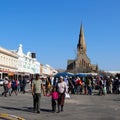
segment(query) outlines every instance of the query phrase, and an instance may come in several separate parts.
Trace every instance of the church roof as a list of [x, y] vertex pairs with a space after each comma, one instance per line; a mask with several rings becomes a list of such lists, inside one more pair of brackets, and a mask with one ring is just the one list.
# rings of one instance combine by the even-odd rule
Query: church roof
[[79, 41], [77, 46], [79, 49], [83, 49], [86, 53], [86, 46], [84, 34], [83, 27], [81, 23], [79, 38]]

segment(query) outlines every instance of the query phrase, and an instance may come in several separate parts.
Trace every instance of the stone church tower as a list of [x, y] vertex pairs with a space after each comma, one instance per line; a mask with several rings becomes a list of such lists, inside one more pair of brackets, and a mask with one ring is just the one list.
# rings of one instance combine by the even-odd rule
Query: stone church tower
[[77, 46], [77, 58], [74, 60], [68, 60], [67, 65], [67, 70], [68, 72], [79, 73], [84, 73], [93, 72], [97, 72], [98, 70], [98, 66], [96, 65], [92, 65], [89, 58], [88, 57], [86, 53], [86, 46], [84, 34], [83, 27], [81, 23], [79, 38]]

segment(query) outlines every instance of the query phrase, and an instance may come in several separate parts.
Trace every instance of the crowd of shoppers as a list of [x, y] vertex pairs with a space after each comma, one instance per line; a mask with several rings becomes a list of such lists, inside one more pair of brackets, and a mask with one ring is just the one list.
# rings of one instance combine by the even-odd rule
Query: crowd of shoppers
[[113, 94], [120, 94], [120, 78], [115, 76], [116, 77], [104, 76], [84, 76], [86, 77], [74, 76], [76, 77], [64, 78], [67, 79], [68, 83], [68, 91], [72, 94], [79, 94], [94, 95], [95, 90], [96, 91], [98, 95]]
[[20, 76], [18, 79], [11, 78], [10, 80], [8, 77], [6, 77], [4, 78], [3, 85], [4, 91], [2, 92], [2, 96], [8, 97], [7, 96], [7, 95], [11, 96], [13, 93], [14, 92], [16, 96], [18, 93], [23, 93], [24, 95], [25, 91], [26, 83], [26, 79], [25, 78]]
[[[120, 94], [120, 76], [99, 76], [101, 75], [95, 76], [90, 75], [86, 76], [73, 76], [69, 77], [67, 76], [61, 77], [63, 76], [55, 77], [40, 77], [40, 75], [39, 74], [35, 74], [31, 80], [30, 84], [33, 98], [33, 112], [41, 113], [40, 112], [40, 106], [41, 96], [43, 95], [47, 97], [47, 96], [51, 96], [51, 107], [53, 112], [56, 113], [54, 112], [60, 113], [58, 112], [63, 112], [64, 109], [63, 109], [66, 96], [66, 93], [72, 94], [83, 95], [83, 94], [88, 95], [98, 95], [115, 94]], [[18, 79], [10, 79], [7, 77], [5, 77], [3, 85], [4, 90], [1, 95], [7, 97], [7, 95], [11, 96], [14, 91], [15, 95], [16, 95], [20, 92], [24, 94], [25, 93], [26, 81], [25, 77], [20, 76]]]
[[[40, 78], [39, 76], [39, 80], [42, 82], [39, 85], [40, 88], [42, 84], [42, 87], [39, 92], [42, 93], [41, 89], [42, 90], [44, 91], [43, 94], [45, 96], [51, 96], [51, 101], [52, 111], [55, 112], [60, 113], [58, 112], [63, 112], [64, 102], [66, 97], [65, 94], [67, 93], [71, 94], [75, 94], [79, 95], [81, 94], [90, 95], [94, 95], [94, 94], [98, 95], [115, 94], [120, 94], [120, 78], [115, 76], [116, 77], [104, 76], [93, 76], [89, 75], [91, 76], [84, 76], [84, 77], [79, 76], [67, 77], [69, 76], [62, 77], [62, 76], [50, 78], [51, 77], [45, 77]], [[34, 104], [34, 108], [35, 110], [35, 106]], [[34, 81], [33, 83], [35, 84]], [[37, 107], [38, 108], [41, 106]], [[57, 111], [56, 109], [57, 107]], [[33, 87], [33, 84], [32, 85]], [[33, 98], [34, 100], [34, 97]]]

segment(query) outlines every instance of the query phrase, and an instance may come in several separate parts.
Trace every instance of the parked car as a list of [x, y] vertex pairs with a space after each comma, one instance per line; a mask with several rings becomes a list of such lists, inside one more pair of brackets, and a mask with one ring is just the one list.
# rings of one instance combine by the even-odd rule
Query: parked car
[[0, 86], [3, 86], [3, 81], [5, 80], [0, 79]]

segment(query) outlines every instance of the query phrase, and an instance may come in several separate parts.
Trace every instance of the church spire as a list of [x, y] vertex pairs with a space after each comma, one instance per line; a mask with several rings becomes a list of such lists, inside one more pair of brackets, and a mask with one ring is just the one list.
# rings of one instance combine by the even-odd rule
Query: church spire
[[77, 46], [78, 50], [79, 51], [81, 52], [79, 53], [83, 52], [81, 53], [86, 53], [86, 45], [85, 41], [83, 27], [81, 23], [79, 38], [79, 41]]

